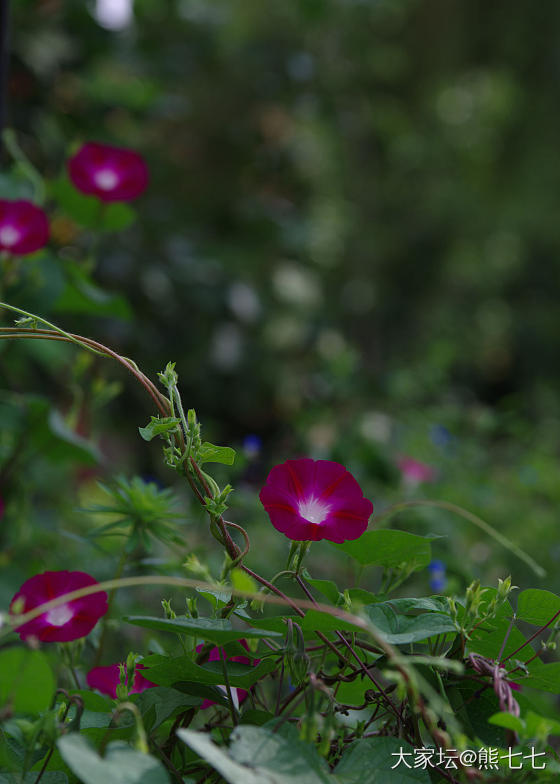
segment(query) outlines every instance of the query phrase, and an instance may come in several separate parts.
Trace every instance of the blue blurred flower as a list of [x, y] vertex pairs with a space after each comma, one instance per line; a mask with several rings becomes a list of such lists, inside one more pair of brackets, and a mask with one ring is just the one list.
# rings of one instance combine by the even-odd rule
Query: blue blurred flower
[[430, 429], [430, 437], [433, 443], [437, 446], [441, 447], [445, 447], [449, 445], [453, 437], [448, 429], [444, 425], [438, 424], [434, 424]]
[[243, 451], [247, 458], [252, 459], [256, 458], [259, 454], [261, 450], [262, 446], [262, 440], [258, 435], [254, 434], [249, 434], [244, 438], [243, 443]]
[[430, 573], [430, 579], [429, 584], [432, 591], [440, 592], [444, 590], [447, 584], [446, 573], [446, 567], [444, 562], [440, 560], [432, 560], [427, 568]]

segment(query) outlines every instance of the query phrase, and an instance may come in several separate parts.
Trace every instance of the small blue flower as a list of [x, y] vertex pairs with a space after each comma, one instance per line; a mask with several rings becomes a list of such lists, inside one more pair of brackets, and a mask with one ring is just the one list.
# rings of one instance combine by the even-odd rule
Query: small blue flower
[[446, 574], [446, 567], [444, 562], [440, 560], [432, 560], [427, 568], [430, 573], [430, 578], [429, 583], [431, 590], [438, 592], [444, 591], [447, 583]]
[[439, 424], [434, 424], [430, 429], [430, 437], [432, 441], [436, 446], [441, 447], [445, 447], [449, 445], [453, 437], [449, 430], [443, 425]]
[[261, 450], [262, 446], [262, 440], [258, 435], [254, 434], [249, 434], [244, 438], [243, 443], [243, 451], [246, 456], [250, 459], [256, 458], [259, 454]]

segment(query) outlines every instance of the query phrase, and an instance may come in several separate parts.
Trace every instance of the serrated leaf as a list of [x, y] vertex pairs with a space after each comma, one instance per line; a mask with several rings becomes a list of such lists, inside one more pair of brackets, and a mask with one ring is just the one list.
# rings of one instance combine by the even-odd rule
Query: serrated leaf
[[209, 462], [218, 463], [228, 465], [232, 465], [234, 462], [236, 454], [235, 450], [229, 447], [216, 446], [208, 442], [203, 442], [198, 453], [198, 461], [200, 465]]

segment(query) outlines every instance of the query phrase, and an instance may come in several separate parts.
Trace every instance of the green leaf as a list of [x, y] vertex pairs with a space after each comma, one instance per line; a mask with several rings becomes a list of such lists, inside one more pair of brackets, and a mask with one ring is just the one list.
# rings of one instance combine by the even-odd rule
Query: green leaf
[[556, 614], [560, 613], [560, 597], [550, 591], [538, 589], [528, 589], [521, 592], [518, 597], [517, 612], [517, 616], [519, 619], [538, 626], [547, 624]]
[[[498, 609], [494, 618], [485, 622], [471, 633], [471, 639], [467, 641], [468, 652], [475, 652], [492, 659], [497, 658], [507, 637], [506, 643], [502, 653], [502, 657], [508, 656], [525, 642], [525, 636], [514, 625], [510, 630], [510, 623], [513, 616], [513, 610], [509, 601], [505, 601]], [[496, 596], [497, 590], [491, 587], [485, 592], [483, 607]], [[526, 650], [531, 654], [534, 650], [529, 646]]]
[[110, 743], [106, 749], [104, 757], [100, 757], [97, 752], [84, 737], [76, 733], [72, 733], [61, 737], [56, 743], [63, 759], [83, 784], [147, 784], [169, 784], [167, 773], [159, 761], [152, 756], [133, 749], [125, 743], [121, 742]]
[[241, 569], [239, 568], [234, 568], [231, 572], [231, 580], [233, 588], [237, 591], [248, 593], [257, 593], [258, 589], [257, 585], [254, 580]]
[[[334, 780], [340, 784], [430, 784], [431, 780], [428, 770], [414, 767], [414, 748], [404, 740], [391, 737], [379, 737], [355, 741], [346, 750], [334, 771]], [[403, 761], [396, 765], [400, 757], [401, 748], [403, 756], [410, 768]]]
[[104, 203], [94, 196], [87, 196], [76, 189], [65, 175], [50, 183], [50, 193], [67, 215], [83, 227], [100, 231], [116, 231], [126, 229], [134, 220], [137, 214], [129, 205], [116, 203], [108, 204]]
[[298, 623], [302, 623], [299, 615], [293, 615], [288, 614], [280, 616], [273, 616], [265, 618], [251, 618], [250, 621], [252, 627], [277, 633], [280, 636], [285, 636], [287, 625], [284, 619], [289, 618]]
[[177, 430], [180, 425], [180, 419], [175, 417], [164, 417], [152, 416], [151, 421], [147, 426], [138, 428], [140, 434], [143, 439], [148, 442], [158, 436], [171, 433]]
[[113, 203], [104, 205], [101, 221], [100, 230], [109, 232], [114, 231], [121, 231], [132, 225], [136, 219], [136, 211], [127, 203]]
[[330, 784], [332, 780], [325, 762], [319, 755], [314, 747], [299, 740], [297, 731], [289, 733], [289, 738], [279, 733], [274, 733], [268, 728], [249, 725], [240, 725], [231, 733], [231, 744], [229, 749], [217, 746], [208, 734], [180, 728], [177, 733], [180, 739], [205, 760], [230, 784], [301, 784]]
[[50, 407], [48, 401], [37, 395], [21, 395], [17, 399], [8, 397], [0, 399], [0, 419], [2, 430], [21, 431], [29, 448], [53, 463], [64, 462], [77, 462], [81, 464], [94, 465], [100, 461], [100, 453], [94, 445], [74, 432], [66, 423], [58, 412]]
[[549, 735], [560, 735], [560, 721], [539, 715], [530, 710], [525, 717], [525, 737], [530, 738], [534, 738], [545, 743]]
[[381, 530], [377, 531], [367, 531], [357, 540], [331, 546], [352, 557], [362, 565], [372, 565], [387, 568], [394, 568], [404, 566], [411, 570], [417, 570], [426, 567], [431, 559], [431, 551], [430, 538], [420, 536], [397, 530]]
[[346, 592], [352, 603], [363, 605], [374, 603], [374, 602], [383, 600], [386, 596], [385, 594], [381, 595], [372, 594], [371, 592], [361, 588], [349, 588]]
[[305, 569], [303, 575], [305, 578], [306, 582], [324, 595], [332, 604], [336, 605], [340, 598], [341, 594], [335, 582], [330, 580], [318, 579], [311, 578], [311, 577]]
[[126, 320], [130, 320], [132, 316], [130, 305], [122, 295], [105, 292], [100, 288], [81, 270], [72, 269], [70, 278], [66, 283], [65, 287], [53, 306], [54, 312], [88, 314], [98, 316], [106, 316]]
[[0, 705], [10, 705], [14, 713], [38, 713], [47, 709], [51, 702], [55, 692], [55, 679], [45, 654], [39, 650], [30, 650], [26, 648], [14, 647], [0, 651]]
[[318, 631], [324, 632], [333, 631], [364, 631], [363, 627], [341, 619], [328, 613], [317, 610], [309, 610], [301, 621], [298, 621], [303, 631], [311, 632]]
[[232, 465], [235, 459], [236, 453], [232, 448], [216, 446], [208, 442], [204, 442], [200, 447], [198, 454], [198, 461], [201, 465], [207, 462], [219, 463], [227, 465]]
[[522, 719], [507, 712], [500, 711], [492, 715], [487, 719], [489, 723], [503, 728], [513, 730], [523, 736], [525, 732], [525, 723]]
[[530, 675], [519, 681], [522, 686], [527, 686], [556, 694], [560, 693], [560, 662], [546, 663], [546, 664], [536, 661], [530, 665]]
[[466, 733], [471, 737], [479, 737], [484, 744], [489, 746], [500, 747], [505, 745], [506, 735], [503, 727], [496, 724], [489, 724], [489, 718], [500, 711], [499, 701], [493, 690], [489, 688], [480, 692], [480, 684], [463, 682], [460, 685], [448, 688], [447, 693], [452, 707], [458, 719], [463, 723]]
[[406, 644], [421, 641], [438, 634], [457, 631], [451, 617], [442, 613], [432, 612], [423, 613], [416, 616], [408, 616], [396, 613], [391, 606], [391, 602], [385, 602], [364, 607], [364, 611], [374, 625], [383, 635], [387, 642], [395, 645]]
[[408, 614], [414, 610], [420, 610], [444, 613], [448, 613], [449, 609], [449, 602], [446, 596], [432, 596], [434, 597], [403, 598], [386, 600], [388, 604], [399, 613]]
[[144, 717], [144, 721], [146, 724], [146, 714], [153, 709], [154, 719], [150, 726], [150, 732], [158, 727], [167, 719], [180, 710], [183, 711], [191, 707], [199, 706], [202, 702], [201, 698], [187, 694], [175, 689], [162, 686], [157, 686], [132, 697], [135, 701]]
[[126, 616], [122, 619], [128, 623], [146, 628], [186, 634], [210, 641], [219, 645], [243, 638], [252, 638], [256, 639], [281, 636], [278, 632], [246, 628], [247, 629], [234, 629], [229, 620], [222, 619], [192, 618], [184, 618], [168, 619], [146, 616]]
[[[153, 655], [143, 659], [142, 663], [150, 671], [145, 673], [145, 677], [152, 682], [162, 686], [171, 686], [175, 683], [182, 682], [194, 682], [212, 685], [220, 685], [224, 684], [223, 665], [220, 661], [207, 662], [204, 666], [197, 665], [189, 656], [184, 656], [172, 658], [157, 655]], [[227, 661], [227, 671], [231, 686], [248, 689], [261, 678], [266, 675], [274, 668], [275, 662], [268, 657], [257, 666], [248, 665], [238, 662]]]

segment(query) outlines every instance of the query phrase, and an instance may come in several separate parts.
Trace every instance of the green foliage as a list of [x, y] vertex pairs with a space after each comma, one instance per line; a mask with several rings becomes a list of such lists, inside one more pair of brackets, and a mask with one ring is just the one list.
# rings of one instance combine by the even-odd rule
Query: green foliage
[[46, 656], [42, 651], [34, 651], [19, 647], [12, 647], [0, 651], [0, 703], [15, 713], [22, 714], [38, 714], [48, 708], [54, 695], [55, 687], [55, 678]]
[[248, 638], [259, 638], [280, 636], [275, 632], [267, 632], [254, 629], [234, 629], [230, 621], [223, 619], [196, 618], [178, 617], [173, 619], [137, 616], [126, 616], [122, 619], [128, 623], [146, 628], [179, 633], [201, 638], [219, 645], [236, 640], [241, 636]]
[[143, 752], [132, 749], [124, 743], [115, 742], [108, 745], [103, 757], [99, 756], [95, 749], [81, 736], [75, 732], [59, 739], [58, 747], [63, 758], [70, 768], [84, 784], [107, 784], [108, 780], [115, 784], [141, 784], [149, 780], [151, 784], [168, 784], [168, 777], [163, 766], [153, 757]]
[[132, 550], [139, 545], [147, 550], [151, 549], [150, 536], [165, 542], [181, 543], [181, 539], [177, 533], [175, 521], [181, 517], [175, 510], [176, 501], [170, 489], [161, 489], [153, 482], [147, 482], [138, 477], [128, 480], [124, 477], [118, 477], [113, 486], [99, 485], [112, 502], [108, 504], [96, 504], [84, 510], [92, 514], [112, 516], [117, 518], [90, 531], [88, 536], [94, 538], [117, 533], [127, 538], [127, 549]]
[[389, 530], [379, 530], [375, 531], [367, 531], [359, 540], [334, 546], [339, 550], [349, 555], [363, 565], [374, 566], [382, 566], [386, 568], [397, 568], [405, 564], [408, 571], [413, 571], [426, 567], [431, 559], [431, 537], [423, 537], [403, 531]]
[[549, 591], [537, 589], [528, 589], [520, 593], [517, 604], [517, 616], [519, 619], [538, 626], [548, 623], [555, 614], [560, 612], [560, 597]]
[[[481, 34], [479, 9], [462, 0], [455, 15], [430, 3], [289, 1], [274, 4], [135, 1], [133, 35], [103, 29], [93, 4], [44, 3], [36, 14], [29, 0], [13, 0], [11, 79], [19, 95], [9, 111], [19, 130], [4, 137], [7, 165], [0, 178], [1, 197], [32, 199], [49, 213], [50, 245], [25, 258], [0, 257], [1, 296], [25, 314], [1, 327], [0, 374], [10, 392], [0, 398], [0, 598], [4, 607], [27, 576], [49, 569], [84, 569], [100, 580], [133, 573], [136, 587], [109, 593], [110, 611], [85, 640], [58, 647], [13, 645], [13, 635], [0, 654], [0, 784], [139, 784], [184, 781], [410, 784], [440, 781], [437, 771], [393, 766], [395, 752], [419, 747], [547, 750], [545, 780], [559, 774], [548, 739], [560, 732], [554, 699], [560, 692], [557, 509], [558, 392], [555, 260], [560, 249], [555, 219], [557, 139], [549, 74], [557, 49], [558, 8], [546, 1], [537, 18], [522, 6], [489, 11]], [[376, 509], [371, 531], [341, 546], [314, 543], [303, 564], [269, 526], [257, 497], [269, 467], [301, 453], [348, 465]], [[149, 160], [152, 184], [135, 209], [82, 195], [60, 171], [76, 140], [92, 138], [138, 149]], [[108, 699], [85, 687], [92, 666], [126, 662], [131, 687], [137, 650], [153, 689]], [[73, 331], [95, 336], [119, 352], [112, 371], [105, 352], [80, 355]], [[407, 454], [425, 462], [423, 479], [400, 467]], [[513, 775], [503, 766], [480, 777], [503, 782]], [[165, 396], [149, 380], [169, 354], [177, 358], [157, 374]], [[153, 482], [110, 476], [117, 471], [157, 477]], [[433, 558], [444, 563], [437, 580], [428, 567]], [[160, 490], [159, 475], [182, 489]], [[397, 510], [402, 531], [386, 528]]]

